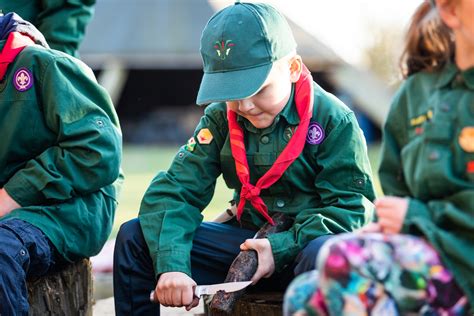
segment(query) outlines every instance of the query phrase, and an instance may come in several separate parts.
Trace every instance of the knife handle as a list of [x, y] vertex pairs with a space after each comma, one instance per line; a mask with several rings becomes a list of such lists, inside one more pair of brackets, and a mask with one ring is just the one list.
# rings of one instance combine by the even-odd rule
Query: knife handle
[[[192, 303], [186, 306], [185, 306], [188, 311], [192, 308], [198, 305], [198, 303], [200, 298], [194, 294]], [[150, 292], [150, 302], [154, 304], [159, 304], [159, 301], [156, 295], [156, 293], [154, 290]], [[193, 288], [193, 294], [194, 292], [194, 286]], [[197, 299], [197, 303], [196, 301]], [[197, 304], [195, 304], [196, 302]]]

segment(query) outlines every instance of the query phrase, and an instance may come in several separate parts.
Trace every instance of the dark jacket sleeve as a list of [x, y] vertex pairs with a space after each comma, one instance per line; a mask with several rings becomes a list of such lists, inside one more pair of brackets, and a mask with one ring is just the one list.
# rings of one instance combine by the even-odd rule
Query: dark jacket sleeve
[[36, 18], [36, 27], [42, 32], [51, 48], [62, 51], [74, 57], [78, 57], [78, 48], [84, 37], [86, 27], [93, 16], [95, 0], [42, 0], [40, 12]]

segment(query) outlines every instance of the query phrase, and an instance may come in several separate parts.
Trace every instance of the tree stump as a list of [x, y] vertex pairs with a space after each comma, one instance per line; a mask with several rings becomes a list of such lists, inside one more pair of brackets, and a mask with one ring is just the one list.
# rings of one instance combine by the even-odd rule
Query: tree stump
[[212, 312], [208, 305], [205, 305], [205, 314], [211, 316], [219, 316], [223, 315], [230, 316], [282, 316], [283, 312], [283, 292], [261, 292], [259, 293], [256, 292], [252, 293], [245, 293], [235, 304], [230, 314], [224, 313], [225, 312], [220, 313]]
[[93, 295], [91, 266], [89, 259], [85, 259], [79, 262], [65, 266], [61, 271], [39, 278], [28, 280], [28, 292], [30, 308], [29, 315], [35, 316], [54, 315], [59, 315], [70, 316], [68, 315], [92, 316], [92, 301]]

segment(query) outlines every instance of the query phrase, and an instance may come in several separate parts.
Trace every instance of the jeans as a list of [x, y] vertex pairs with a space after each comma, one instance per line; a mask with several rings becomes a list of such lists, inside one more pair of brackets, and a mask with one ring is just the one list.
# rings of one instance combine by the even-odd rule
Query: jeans
[[0, 220], [0, 316], [21, 315], [28, 315], [29, 306], [28, 301], [26, 281], [28, 277], [37, 277], [46, 274], [55, 264], [60, 257], [56, 249], [42, 231], [33, 225], [24, 221], [17, 219], [9, 219], [5, 220]]

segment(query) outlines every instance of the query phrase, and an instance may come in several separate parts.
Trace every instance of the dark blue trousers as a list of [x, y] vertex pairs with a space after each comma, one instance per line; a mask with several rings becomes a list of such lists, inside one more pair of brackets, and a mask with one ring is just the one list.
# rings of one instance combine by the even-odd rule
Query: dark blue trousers
[[23, 315], [28, 315], [28, 311], [29, 307], [28, 302], [26, 280], [29, 277], [35, 277], [44, 275], [52, 268], [60, 257], [56, 249], [40, 229], [24, 221], [17, 219], [0, 220], [0, 316]]
[[[160, 306], [156, 304], [151, 304], [149, 298], [150, 292], [155, 289], [157, 281], [155, 277], [153, 265], [138, 219], [134, 219], [122, 225], [117, 237], [114, 254], [114, 294], [116, 315], [159, 315]], [[240, 244], [247, 239], [253, 238], [256, 232], [221, 223], [203, 222], [196, 232], [191, 253], [191, 261], [192, 277], [197, 284], [209, 284], [220, 283], [224, 281], [231, 264], [240, 251]], [[297, 257], [293, 265], [267, 279], [261, 279], [254, 288], [260, 289], [284, 290], [295, 276], [304, 272], [315, 269], [315, 259], [321, 246], [331, 236], [323, 236], [312, 241]]]

